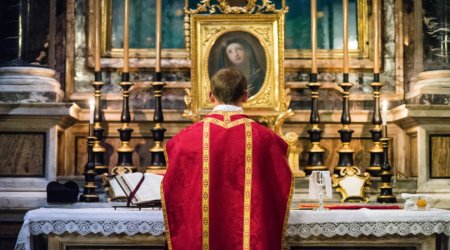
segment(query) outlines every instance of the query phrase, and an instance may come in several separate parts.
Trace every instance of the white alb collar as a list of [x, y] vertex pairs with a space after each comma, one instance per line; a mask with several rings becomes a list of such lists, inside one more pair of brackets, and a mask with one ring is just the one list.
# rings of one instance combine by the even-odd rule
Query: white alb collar
[[216, 111], [239, 111], [243, 112], [243, 108], [238, 106], [225, 104], [222, 104], [218, 105], [212, 110], [213, 112]]

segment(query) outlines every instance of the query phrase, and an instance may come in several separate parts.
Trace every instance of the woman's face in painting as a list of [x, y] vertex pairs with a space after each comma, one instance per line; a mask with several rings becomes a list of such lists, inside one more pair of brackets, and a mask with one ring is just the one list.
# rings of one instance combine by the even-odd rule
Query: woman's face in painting
[[239, 65], [244, 62], [246, 55], [246, 53], [244, 47], [239, 43], [232, 43], [227, 46], [226, 51], [228, 58], [232, 64], [237, 65]]

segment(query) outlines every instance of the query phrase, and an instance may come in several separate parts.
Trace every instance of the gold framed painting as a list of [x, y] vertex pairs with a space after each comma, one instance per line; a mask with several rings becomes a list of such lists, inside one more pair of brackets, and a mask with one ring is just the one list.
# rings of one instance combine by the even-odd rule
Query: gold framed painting
[[[284, 86], [283, 54], [284, 50], [284, 31], [283, 26], [284, 16], [281, 12], [276, 14], [231, 14], [191, 15], [191, 30], [190, 34], [192, 67], [191, 72], [192, 83], [186, 115], [195, 120], [208, 113], [212, 110], [213, 106], [208, 97], [210, 90], [210, 79], [220, 68], [231, 67], [241, 69], [248, 79], [249, 99], [244, 105], [244, 110], [248, 115], [269, 117], [278, 115], [287, 110], [288, 100]], [[233, 55], [232, 51], [242, 51]]]

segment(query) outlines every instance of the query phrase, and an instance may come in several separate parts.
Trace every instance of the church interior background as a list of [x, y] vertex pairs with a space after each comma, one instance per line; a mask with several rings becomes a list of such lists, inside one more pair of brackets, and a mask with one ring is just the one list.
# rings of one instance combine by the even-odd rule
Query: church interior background
[[[211, 1], [162, 0], [160, 40], [162, 49], [157, 51], [156, 0], [129, 0], [129, 74], [132, 85], [128, 92], [129, 121], [123, 117], [123, 83], [124, 0], [99, 0], [101, 11], [100, 18], [96, 15], [95, 0], [8, 0], [0, 2], [0, 205], [0, 249], [13, 249], [26, 211], [47, 205], [46, 186], [51, 181], [73, 181], [84, 187], [90, 114], [89, 101], [97, 90], [99, 99], [94, 129], [97, 137], [94, 147], [102, 149], [100, 162], [107, 171], [124, 161], [117, 151], [127, 143], [132, 166], [142, 172], [159, 166], [154, 159], [161, 145], [195, 120], [188, 110], [197, 97], [191, 90], [196, 87], [197, 72], [193, 71], [191, 18], [194, 14], [207, 15], [228, 14], [199, 11], [199, 7]], [[269, 126], [290, 142], [290, 165], [295, 176], [295, 189], [291, 207], [296, 209], [301, 202], [312, 203], [308, 196], [308, 174], [313, 170], [331, 170], [353, 164], [362, 173], [372, 173], [370, 186], [366, 190], [367, 204], [377, 203], [381, 184], [389, 184], [398, 203], [405, 202], [400, 193], [424, 194], [433, 199], [433, 207], [450, 209], [450, 2], [446, 0], [402, 0], [398, 1], [348, 0], [348, 72], [344, 71], [343, 32], [343, 1], [317, 1], [317, 24], [315, 32], [311, 31], [310, 0], [273, 0], [274, 8], [284, 16], [280, 64], [282, 78], [279, 83], [285, 95], [277, 105], [286, 105], [286, 112], [279, 117], [254, 116], [257, 120]], [[382, 166], [383, 147], [380, 139], [382, 126], [388, 131], [389, 143], [388, 156], [391, 174], [387, 183], [370, 168]], [[316, 82], [312, 77], [312, 54], [311, 35], [317, 33]], [[221, 1], [209, 4], [225, 3], [231, 7], [242, 8], [253, 2], [263, 6], [267, 1]], [[124, 123], [133, 129], [131, 140], [120, 140]], [[335, 189], [329, 203], [339, 203], [342, 197]], [[351, 127], [350, 140], [345, 143], [341, 130]], [[322, 136], [317, 144], [311, 136], [313, 129]], [[102, 198], [105, 192], [96, 176], [97, 190]], [[100, 70], [96, 64], [97, 42], [100, 48]], [[379, 32], [375, 29], [374, 12], [379, 14]], [[228, 13], [230, 20], [246, 13]], [[100, 27], [100, 42], [96, 40], [96, 27]], [[311, 155], [322, 158], [323, 162], [310, 160]], [[341, 83], [353, 83], [346, 91]], [[320, 122], [316, 120], [312, 113], [320, 115]], [[324, 150], [314, 151], [313, 144]], [[387, 103], [387, 111], [382, 110], [383, 103]], [[388, 121], [385, 126], [379, 118]], [[344, 121], [351, 116], [351, 122]]]

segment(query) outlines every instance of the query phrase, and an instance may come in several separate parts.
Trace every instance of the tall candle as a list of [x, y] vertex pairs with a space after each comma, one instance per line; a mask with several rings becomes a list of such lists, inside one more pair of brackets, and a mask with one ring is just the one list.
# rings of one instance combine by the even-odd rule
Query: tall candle
[[387, 118], [388, 104], [387, 100], [384, 100], [382, 106], [382, 137], [385, 138], [388, 136], [387, 129]]
[[379, 25], [379, 2], [378, 0], [374, 0], [373, 3], [374, 15], [373, 13], [374, 31], [374, 60], [374, 70], [373, 70], [375, 74], [379, 73], [379, 59], [378, 55], [379, 49], [379, 38], [380, 34]]
[[387, 100], [384, 100], [382, 106], [382, 125], [387, 125], [387, 118], [388, 104]]
[[129, 40], [128, 42], [129, 36], [129, 15], [128, 11], [129, 7], [129, 0], [124, 0], [124, 28], [123, 47], [123, 61], [124, 59], [123, 68], [123, 72], [127, 73], [129, 70], [128, 66], [129, 62]]
[[156, 3], [156, 64], [155, 71], [157, 72], [161, 72], [161, 30], [162, 10], [162, 4], [161, 0], [157, 0]]
[[312, 0], [311, 3], [311, 40], [312, 54], [312, 58], [311, 73], [317, 73], [317, 37], [316, 33], [317, 29], [317, 5], [316, 0]]
[[95, 101], [93, 98], [89, 100], [90, 111], [90, 115], [89, 124], [94, 124], [94, 120], [95, 106]]
[[349, 71], [349, 65], [348, 50], [348, 0], [343, 0], [343, 59], [344, 57], [343, 64], [343, 73], [348, 73]]
[[100, 21], [101, 17], [100, 2], [101, 1], [97, 0], [95, 2], [95, 72], [99, 72], [100, 70], [100, 27], [101, 23]]

